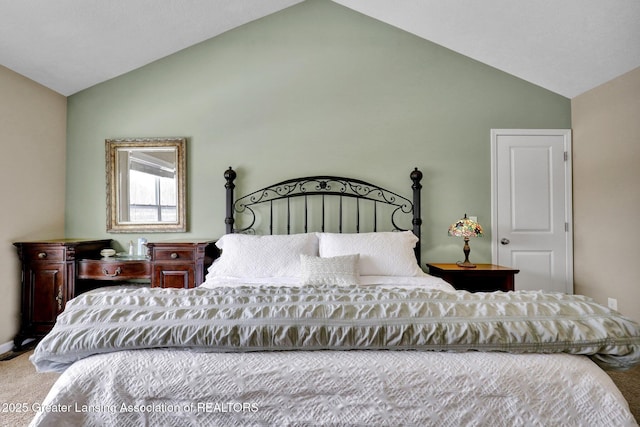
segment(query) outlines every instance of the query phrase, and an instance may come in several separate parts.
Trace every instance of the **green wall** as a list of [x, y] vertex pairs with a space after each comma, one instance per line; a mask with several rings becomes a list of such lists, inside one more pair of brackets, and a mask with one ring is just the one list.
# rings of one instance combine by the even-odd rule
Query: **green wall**
[[462, 242], [446, 236], [447, 226], [466, 212], [477, 216], [488, 232], [487, 237], [472, 241], [472, 261], [490, 262], [490, 128], [571, 128], [570, 100], [417, 37], [326, 0], [310, 0], [231, 31], [68, 98], [68, 133], [66, 237], [111, 237], [122, 243], [138, 236], [105, 233], [106, 210], [104, 142], [105, 138], [179, 136], [188, 137], [188, 233], [145, 235], [151, 240], [216, 237], [224, 233], [224, 170], [231, 165], [239, 172], [238, 191], [248, 191], [278, 180], [313, 174], [348, 175], [385, 185], [392, 190], [410, 196], [409, 172], [417, 165], [423, 172], [423, 261], [438, 262], [460, 260]]

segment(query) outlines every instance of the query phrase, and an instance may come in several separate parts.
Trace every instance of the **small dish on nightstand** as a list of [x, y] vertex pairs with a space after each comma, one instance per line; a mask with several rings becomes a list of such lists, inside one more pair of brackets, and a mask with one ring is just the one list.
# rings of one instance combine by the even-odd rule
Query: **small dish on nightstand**
[[107, 248], [100, 251], [100, 255], [104, 258], [108, 258], [113, 257], [116, 253], [115, 249]]

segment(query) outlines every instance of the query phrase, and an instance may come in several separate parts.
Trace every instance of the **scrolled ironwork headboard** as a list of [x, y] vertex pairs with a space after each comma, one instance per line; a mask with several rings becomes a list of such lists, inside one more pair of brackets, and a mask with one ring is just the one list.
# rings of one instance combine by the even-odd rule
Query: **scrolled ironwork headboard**
[[[355, 199], [355, 232], [360, 232], [360, 201], [364, 200], [372, 202], [373, 231], [378, 231], [378, 205], [391, 206], [390, 222], [394, 231], [409, 231], [398, 225], [397, 215], [411, 215], [411, 230], [420, 240], [421, 234], [421, 184], [422, 174], [416, 167], [410, 174], [412, 192], [413, 196], [411, 200], [377, 185], [357, 179], [326, 175], [305, 177], [286, 180], [266, 187], [234, 200], [235, 180], [238, 174], [230, 167], [224, 172], [226, 193], [226, 233], [240, 233], [252, 231], [256, 221], [254, 206], [269, 203], [269, 234], [273, 234], [274, 209], [273, 202], [282, 200], [286, 201], [286, 233], [290, 233], [292, 224], [291, 199], [299, 197], [303, 198], [303, 231], [325, 231], [325, 200], [326, 196], [338, 198], [338, 232], [343, 232], [343, 199]], [[309, 214], [308, 199], [316, 196], [321, 198], [321, 230], [309, 230]], [[249, 225], [234, 229], [235, 215], [240, 213], [249, 214]], [[420, 243], [415, 248], [416, 258], [420, 264]]]

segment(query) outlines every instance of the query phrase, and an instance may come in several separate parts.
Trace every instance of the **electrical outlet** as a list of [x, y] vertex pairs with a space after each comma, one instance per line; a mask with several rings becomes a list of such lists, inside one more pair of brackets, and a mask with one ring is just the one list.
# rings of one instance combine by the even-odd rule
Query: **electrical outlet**
[[477, 221], [477, 216], [470, 216], [472, 215], [468, 216], [469, 219], [477, 223], [478, 219]]
[[617, 299], [613, 298], [608, 298], [608, 307], [613, 310], [618, 310]]

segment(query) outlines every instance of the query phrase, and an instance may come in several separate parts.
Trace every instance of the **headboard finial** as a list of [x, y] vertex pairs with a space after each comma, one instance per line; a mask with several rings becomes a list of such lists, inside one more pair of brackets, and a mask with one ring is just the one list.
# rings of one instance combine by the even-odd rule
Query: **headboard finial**
[[237, 175], [235, 171], [233, 170], [231, 166], [224, 172], [224, 176], [227, 182], [228, 183], [224, 186], [226, 187], [229, 185], [233, 185], [233, 181], [234, 181]]
[[414, 171], [411, 172], [410, 177], [413, 182], [413, 188], [415, 189], [416, 187], [421, 188], [420, 180], [421, 181], [423, 177], [423, 176], [422, 172], [416, 167], [415, 167]]

